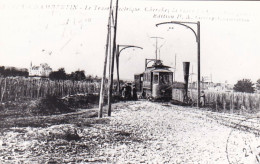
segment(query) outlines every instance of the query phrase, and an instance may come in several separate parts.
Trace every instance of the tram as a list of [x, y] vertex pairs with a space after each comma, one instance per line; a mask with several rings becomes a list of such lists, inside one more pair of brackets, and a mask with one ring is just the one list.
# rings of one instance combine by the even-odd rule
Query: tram
[[[134, 81], [137, 92], [141, 93], [140, 94], [140, 97], [155, 100], [163, 100], [167, 101], [172, 99], [172, 93], [173, 77], [173, 73], [170, 69], [171, 67], [164, 65], [163, 64], [161, 60], [150, 59], [146, 59], [145, 64], [145, 70], [143, 73], [134, 75]], [[152, 66], [148, 67], [147, 68], [147, 64], [151, 61], [152, 61], [154, 62]]]

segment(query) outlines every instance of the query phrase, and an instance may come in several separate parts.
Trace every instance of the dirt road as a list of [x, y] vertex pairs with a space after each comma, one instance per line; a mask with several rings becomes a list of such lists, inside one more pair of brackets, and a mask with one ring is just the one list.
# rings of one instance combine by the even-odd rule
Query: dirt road
[[114, 162], [130, 162], [137, 163], [149, 161], [156, 163], [228, 163], [225, 150], [227, 139], [231, 128], [228, 128], [202, 118], [200, 113], [198, 114], [192, 112], [197, 109], [195, 109], [173, 106], [161, 106], [163, 105], [149, 102], [143, 102], [128, 106], [124, 109], [114, 113], [113, 117], [111, 120], [111, 124], [119, 129], [124, 129], [132, 133], [133, 133], [144, 141], [140, 143], [132, 143], [128, 145], [124, 145], [116, 146], [111, 149], [104, 150], [108, 155], [115, 156], [109, 161]]
[[[136, 102], [130, 102], [113, 104], [113, 110], [112, 117], [100, 119], [96, 118], [86, 118], [84, 112], [80, 112], [80, 115], [69, 118], [74, 120], [65, 124], [51, 125], [47, 127], [25, 127], [2, 129], [0, 139], [0, 158], [2, 163], [11, 163], [15, 162], [34, 163], [52, 162], [63, 163], [69, 162], [84, 163], [171, 163], [228, 163], [234, 159], [234, 157], [230, 157], [227, 148], [228, 142], [232, 142], [230, 135], [234, 135], [231, 128], [224, 126], [209, 118], [205, 115], [203, 111], [193, 108], [185, 107], [141, 101]], [[233, 147], [234, 149], [239, 150], [241, 157], [243, 156], [243, 147]], [[255, 162], [255, 156], [253, 156], [247, 156], [247, 162], [252, 157]], [[251, 134], [245, 134], [246, 138]], [[232, 155], [237, 157], [237, 154]]]

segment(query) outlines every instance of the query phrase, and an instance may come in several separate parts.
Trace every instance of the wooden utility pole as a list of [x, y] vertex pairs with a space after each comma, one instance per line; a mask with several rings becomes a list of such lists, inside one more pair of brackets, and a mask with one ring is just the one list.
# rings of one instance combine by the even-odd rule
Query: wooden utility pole
[[118, 8], [118, 0], [116, 0], [116, 5], [115, 18], [114, 31], [113, 44], [113, 48], [111, 60], [110, 63], [111, 61], [111, 66], [110, 70], [111, 68], [109, 79], [110, 79], [109, 81], [108, 98], [108, 116], [111, 116], [111, 102], [112, 98], [113, 86], [113, 79], [114, 65], [114, 61], [116, 50], [116, 38], [117, 28], [117, 24]]
[[111, 24], [111, 18], [112, 4], [112, 0], [111, 0], [110, 4], [110, 8], [109, 15], [108, 24], [107, 26], [108, 30], [106, 44], [105, 57], [104, 61], [103, 76], [101, 82], [100, 96], [99, 103], [99, 110], [98, 117], [101, 118], [102, 118], [103, 111], [104, 95], [105, 92], [104, 92], [106, 76], [107, 59], [109, 46], [109, 41], [111, 36], [111, 32], [110, 28]]

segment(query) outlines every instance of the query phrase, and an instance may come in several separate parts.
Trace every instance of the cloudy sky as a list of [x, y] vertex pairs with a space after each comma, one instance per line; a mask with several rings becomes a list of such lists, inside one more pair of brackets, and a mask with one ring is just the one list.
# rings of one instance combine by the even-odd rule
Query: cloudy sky
[[[191, 61], [191, 69], [196, 75], [197, 69], [197, 45], [195, 37], [192, 31], [182, 26], [170, 24], [156, 27], [157, 23], [172, 21], [190, 21], [195, 22], [200, 21], [201, 25], [201, 70], [202, 76], [208, 77], [212, 76], [213, 82], [223, 82], [234, 83], [241, 78], [248, 78], [255, 82], [260, 76], [260, 55], [259, 51], [260, 35], [260, 2], [230, 2], [218, 1], [210, 2], [204, 1], [192, 2], [144, 0], [140, 1], [126, 0], [120, 0], [119, 3], [117, 43], [123, 45], [133, 45], [143, 47], [143, 50], [130, 48], [122, 51], [120, 59], [120, 76], [125, 79], [133, 79], [133, 74], [143, 72], [145, 58], [155, 58], [155, 39], [150, 38], [156, 36], [164, 38], [157, 41], [160, 47], [160, 57], [166, 65], [174, 67], [175, 54], [177, 58], [176, 80], [183, 82], [182, 61]], [[28, 68], [31, 62], [35, 65], [46, 62], [55, 70], [63, 66], [68, 73], [78, 69], [85, 70], [89, 74], [101, 76], [103, 67], [106, 40], [109, 0], [22, 0], [18, 1], [12, 0], [8, 1], [0, 0], [0, 65], [22, 67]], [[196, 31], [196, 25], [189, 25]], [[194, 74], [193, 81], [197, 78]]]

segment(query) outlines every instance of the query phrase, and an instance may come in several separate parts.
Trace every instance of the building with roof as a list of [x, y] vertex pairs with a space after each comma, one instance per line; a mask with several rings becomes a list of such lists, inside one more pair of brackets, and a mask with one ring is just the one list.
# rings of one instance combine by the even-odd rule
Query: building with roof
[[52, 68], [46, 63], [41, 63], [40, 66], [33, 66], [32, 63], [32, 61], [29, 69], [29, 76], [35, 76], [44, 77], [48, 77], [51, 72], [52, 72]]

